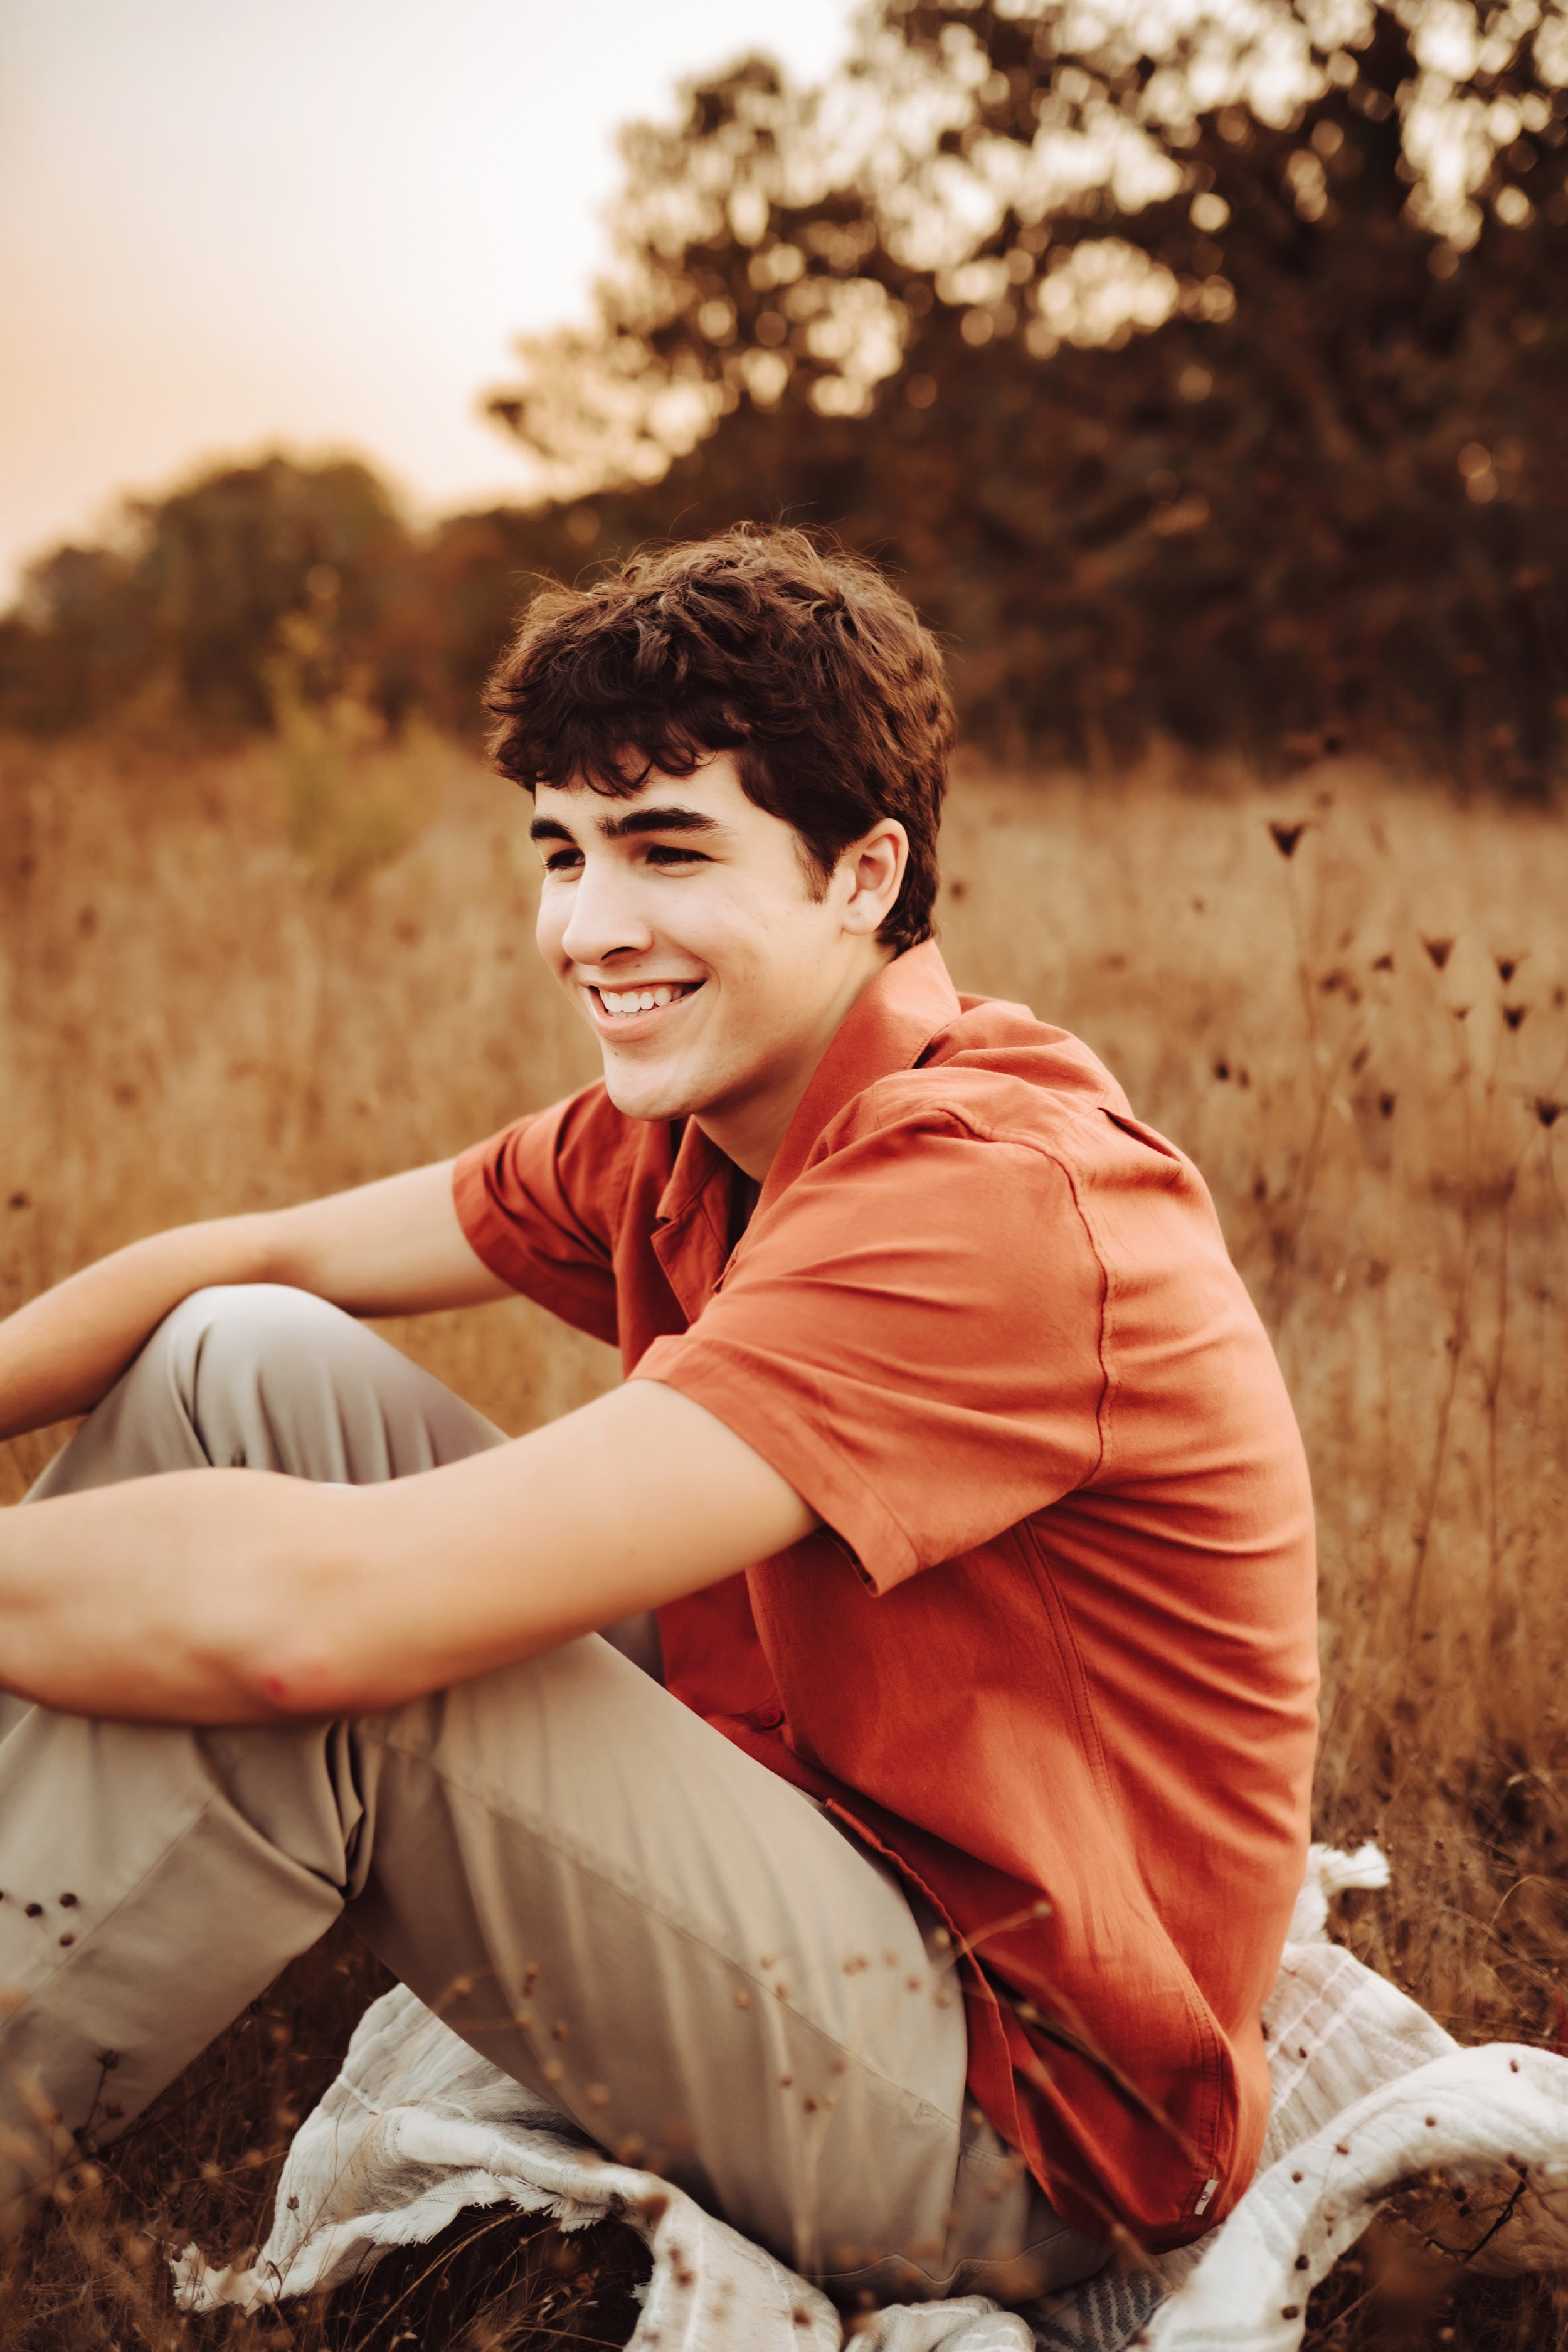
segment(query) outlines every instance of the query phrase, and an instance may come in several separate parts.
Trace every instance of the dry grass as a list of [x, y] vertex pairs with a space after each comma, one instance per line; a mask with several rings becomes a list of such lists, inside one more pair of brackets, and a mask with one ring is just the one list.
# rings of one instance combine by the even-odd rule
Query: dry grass
[[[966, 777], [948, 824], [942, 940], [961, 986], [1017, 997], [1089, 1039], [1123, 1078], [1137, 1108], [1196, 1156], [1282, 1355], [1313, 1461], [1322, 1529], [1325, 1696], [1320, 1833], [1382, 1838], [1396, 1866], [1390, 1896], [1352, 1898], [1351, 1940], [1460, 2033], [1568, 2042], [1562, 1632], [1568, 1339], [1563, 1306], [1568, 1076], [1568, 832], [1546, 815], [1500, 814], [1340, 768], [1265, 797], [1235, 778], [1082, 781]], [[591, 1074], [593, 1050], [531, 960], [530, 856], [510, 792], [432, 747], [446, 807], [398, 860], [337, 898], [309, 878], [284, 835], [285, 782], [263, 751], [224, 761], [13, 749], [0, 754], [0, 1309], [120, 1241], [184, 1217], [298, 1198], [443, 1154]], [[548, 2234], [519, 2226], [383, 2271], [364, 2296], [278, 2324], [175, 2320], [156, 2247], [195, 2234], [213, 2251], [258, 2238], [289, 2121], [324, 2082], [374, 1971], [351, 1943], [330, 1938], [244, 2020], [13, 2261], [0, 2341], [53, 2352], [185, 2340], [347, 2347], [585, 2344], [625, 2336], [625, 2252], [605, 2240], [564, 2259]], [[1312, 2338], [1324, 2345], [1568, 2347], [1568, 2312], [1547, 2284], [1468, 2280], [1386, 2227], [1316, 2298]], [[397, 1340], [511, 1430], [571, 1407], [614, 1376], [608, 1353], [519, 1303], [396, 1327]], [[0, 1453], [0, 1495], [17, 1495], [57, 1441], [43, 1435]], [[1288, 857], [1268, 829], [1307, 823]]]

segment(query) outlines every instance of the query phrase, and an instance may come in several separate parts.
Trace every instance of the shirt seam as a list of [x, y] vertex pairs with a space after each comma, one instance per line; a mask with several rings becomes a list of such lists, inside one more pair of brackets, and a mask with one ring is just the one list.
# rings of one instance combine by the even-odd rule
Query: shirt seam
[[1081, 1740], [1102, 1801], [1125, 1833], [1124, 1805], [1107, 1756], [1090, 1678], [1071, 1620], [1071, 1614], [1030, 1521], [1026, 1520], [1020, 1530], [1037, 1594], [1068, 1672]]
[[[1096, 1411], [1096, 1458], [1067, 1492], [1080, 1492], [1102, 1476], [1109, 1454], [1110, 1395], [1114, 1384], [1109, 1363], [1109, 1325], [1111, 1282], [1106, 1256], [1079, 1194], [1079, 1171], [1058, 1150], [1029, 1133], [1004, 1134], [974, 1117], [968, 1108], [940, 1098], [921, 1108], [922, 1119], [936, 1113], [980, 1141], [1004, 1148], [1026, 1148], [1061, 1173], [1100, 1280], [1100, 1303], [1095, 1354], [1100, 1375], [1100, 1391]], [[919, 1564], [919, 1548], [900, 1518], [879, 1493], [871, 1495], [884, 1521], [895, 1530], [909, 1557]], [[878, 1100], [887, 1081], [879, 1078], [865, 1089], [861, 1099], [869, 1101], [874, 1123], [883, 1131], [894, 1122], [878, 1119]], [[864, 1582], [879, 1598], [888, 1589], [874, 1579], [850, 1546], [846, 1545]], [[668, 1379], [661, 1371], [644, 1372], [647, 1350], [632, 1376]], [[691, 1323], [685, 1334], [667, 1335], [679, 1340], [692, 1336], [696, 1327]], [[726, 1343], [709, 1339], [705, 1345], [721, 1349]], [[898, 1581], [906, 1581], [910, 1571], [905, 1570]], [[830, 1535], [838, 1532], [824, 1520]], [[810, 1161], [802, 1175], [811, 1172]]]
[[[1100, 1280], [1100, 1304], [1095, 1349], [1102, 1384], [1096, 1412], [1097, 1459], [1072, 1491], [1079, 1491], [1104, 1477], [1109, 1466], [1112, 1451], [1114, 1395], [1117, 1384], [1111, 1359], [1114, 1332], [1113, 1282], [1108, 1255], [1083, 1196], [1084, 1172], [1058, 1147], [1026, 1132], [1005, 1133], [978, 1119], [967, 1107], [939, 1099], [930, 1107], [984, 1143], [1027, 1149], [1060, 1171]], [[874, 1119], [883, 1082], [879, 1079], [868, 1091]]]

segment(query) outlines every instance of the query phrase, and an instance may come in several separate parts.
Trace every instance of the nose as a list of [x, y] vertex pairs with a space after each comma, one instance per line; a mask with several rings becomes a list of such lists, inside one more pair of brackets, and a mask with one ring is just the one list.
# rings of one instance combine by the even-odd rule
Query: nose
[[559, 940], [563, 955], [578, 965], [605, 967], [619, 956], [646, 954], [654, 942], [654, 932], [643, 911], [637, 875], [625, 860], [613, 856], [595, 856], [590, 852], [572, 890], [570, 908]]

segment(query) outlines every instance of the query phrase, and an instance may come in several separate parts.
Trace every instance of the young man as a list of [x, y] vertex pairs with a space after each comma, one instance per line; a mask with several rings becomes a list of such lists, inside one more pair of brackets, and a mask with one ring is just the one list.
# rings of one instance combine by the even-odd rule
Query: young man
[[[1081, 1045], [1018, 1007], [956, 995], [931, 935], [951, 708], [936, 646], [884, 580], [790, 533], [753, 533], [638, 559], [586, 592], [542, 596], [492, 685], [498, 765], [532, 793], [542, 954], [601, 1041], [604, 1080], [445, 1164], [279, 1214], [205, 1223], [142, 1242], [71, 1278], [0, 1328], [0, 1430], [91, 1414], [0, 1538], [0, 1936], [13, 2192], [50, 2160], [35, 2118], [91, 2138], [146, 2101], [345, 1906], [373, 1947], [467, 2037], [614, 2153], [657, 2166], [843, 2297], [1060, 2284], [1092, 2271], [1120, 2231], [1164, 2248], [1211, 2227], [1247, 2186], [1268, 2104], [1259, 2017], [1302, 1869], [1315, 1717], [1314, 1584], [1309, 1482], [1281, 1380], [1198, 1178]], [[512, 1443], [349, 1318], [477, 1303], [513, 1289], [623, 1349], [626, 1384], [590, 1407]], [[594, 1632], [656, 1610], [663, 1686]]]

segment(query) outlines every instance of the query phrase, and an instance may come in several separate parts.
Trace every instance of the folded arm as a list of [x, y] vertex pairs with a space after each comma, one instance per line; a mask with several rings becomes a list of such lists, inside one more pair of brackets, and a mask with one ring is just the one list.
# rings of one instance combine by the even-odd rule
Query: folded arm
[[187, 1295], [212, 1285], [275, 1281], [310, 1290], [356, 1315], [397, 1315], [479, 1303], [509, 1294], [471, 1249], [456, 1217], [449, 1162], [433, 1165], [285, 1211], [216, 1220], [178, 1228], [137, 1242], [83, 1269], [0, 1323], [0, 1440], [92, 1409], [159, 1324]]
[[802, 1538], [817, 1522], [784, 1478], [706, 1409], [655, 1381], [637, 1381], [503, 1447], [412, 1477], [360, 1488], [328, 1487], [252, 1470], [199, 1470], [152, 1477], [0, 1513], [0, 1686], [64, 1711], [164, 1722], [251, 1723], [373, 1712], [525, 1657], [607, 1622], [699, 1590]]

